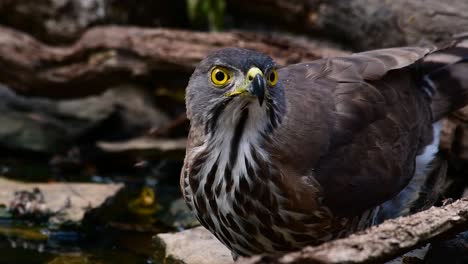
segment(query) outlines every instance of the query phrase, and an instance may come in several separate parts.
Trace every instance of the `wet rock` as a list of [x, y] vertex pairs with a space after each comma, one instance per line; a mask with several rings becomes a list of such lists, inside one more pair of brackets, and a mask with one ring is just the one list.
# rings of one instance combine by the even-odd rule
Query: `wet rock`
[[123, 85], [110, 90], [100, 95], [80, 99], [55, 101], [46, 99], [23, 97], [14, 93], [7, 88], [0, 85], [0, 125], [0, 146], [16, 150], [31, 151], [42, 153], [54, 153], [68, 149], [75, 142], [91, 143], [96, 140], [128, 139], [140, 134], [151, 128], [163, 126], [168, 121], [168, 117], [156, 108], [151, 100], [151, 96], [141, 87], [130, 85]]
[[171, 203], [168, 212], [162, 217], [161, 221], [163, 221], [166, 225], [171, 226], [178, 230], [184, 230], [182, 229], [192, 228], [200, 225], [200, 224], [194, 215], [189, 209], [186, 204], [183, 198], [179, 198]]
[[12, 214], [13, 218], [21, 218], [34, 220], [39, 221], [45, 220], [54, 214], [50, 210], [45, 203], [44, 195], [39, 188], [35, 188], [31, 191], [27, 190], [23, 190], [15, 191], [13, 198], [8, 206], [8, 211]]
[[155, 260], [161, 263], [182, 264], [215, 264], [222, 263], [226, 264], [233, 263], [230, 251], [220, 242], [206, 229], [202, 227], [198, 227], [177, 233], [159, 234], [153, 238], [153, 244], [156, 250], [154, 256]]
[[0, 205], [8, 206], [12, 204], [16, 204], [15, 198], [17, 198], [17, 194], [23, 192], [37, 192], [38, 189], [43, 195], [43, 205], [46, 211], [51, 214], [49, 221], [56, 224], [61, 224], [67, 222], [80, 222], [83, 218], [86, 211], [100, 206], [109, 198], [116, 194], [123, 186], [122, 184], [105, 184], [83, 183], [23, 183], [10, 180], [0, 177]]

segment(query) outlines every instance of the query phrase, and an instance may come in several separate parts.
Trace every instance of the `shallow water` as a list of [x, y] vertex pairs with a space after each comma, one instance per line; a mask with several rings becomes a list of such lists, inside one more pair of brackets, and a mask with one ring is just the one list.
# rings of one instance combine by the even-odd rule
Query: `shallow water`
[[0, 221], [0, 263], [52, 263], [56, 264], [61, 263], [154, 263], [151, 259], [151, 233], [125, 232], [110, 229], [99, 231], [99, 234], [88, 235], [75, 230], [52, 229], [28, 222], [7, 220], [4, 219]]
[[[81, 170], [75, 175], [69, 173], [65, 176], [58, 179], [48, 164], [41, 161], [37, 161], [10, 159], [0, 159], [0, 174], [14, 180], [29, 181], [62, 181], [66, 178], [75, 181], [88, 182], [124, 182], [126, 186], [123, 196], [125, 201], [123, 205], [118, 205], [117, 208], [126, 207], [125, 211], [109, 209], [107, 215], [95, 225], [62, 227], [58, 228], [52, 224], [13, 219], [5, 208], [0, 208], [0, 263], [48, 263], [53, 264], [72, 263], [155, 263], [151, 257], [153, 255], [151, 239], [155, 234], [175, 230], [171, 222], [179, 220], [167, 214], [172, 202], [181, 196], [178, 189], [178, 164], [169, 163], [168, 168], [159, 165], [149, 169], [116, 174], [111, 172], [99, 174], [94, 169], [90, 174], [85, 170]], [[131, 206], [134, 201], [138, 201], [141, 190], [152, 190], [157, 198], [157, 204], [155, 212], [135, 209]], [[170, 174], [163, 177], [158, 174]]]

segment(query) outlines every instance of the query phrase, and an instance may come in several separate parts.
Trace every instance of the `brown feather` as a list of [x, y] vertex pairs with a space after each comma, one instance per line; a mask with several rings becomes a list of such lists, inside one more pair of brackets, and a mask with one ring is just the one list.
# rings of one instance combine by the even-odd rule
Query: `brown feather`
[[422, 58], [430, 50], [412, 48], [410, 49], [390, 49], [358, 54], [343, 58], [325, 59], [306, 64], [300, 64], [289, 66], [280, 70], [280, 78], [284, 79], [288, 111], [282, 125], [275, 133], [270, 153], [275, 153], [280, 168], [294, 168], [294, 173], [288, 172], [289, 175], [307, 176], [318, 180], [325, 198], [324, 203], [337, 215], [356, 215], [396, 195], [410, 181], [414, 168], [414, 158], [431, 139], [431, 117], [430, 102], [416, 85], [411, 71], [406, 68], [400, 69]]

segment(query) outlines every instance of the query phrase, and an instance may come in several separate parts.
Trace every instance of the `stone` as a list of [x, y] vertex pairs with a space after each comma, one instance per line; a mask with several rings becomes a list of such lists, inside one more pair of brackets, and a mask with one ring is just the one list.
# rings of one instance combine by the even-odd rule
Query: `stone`
[[203, 227], [195, 227], [197, 228], [190, 229], [176, 233], [171, 233], [159, 234], [153, 238], [153, 244], [156, 250], [154, 256], [155, 260], [159, 263], [172, 264], [217, 264], [221, 263], [226, 264], [234, 263], [229, 249], [227, 248], [212, 235], [208, 230]]
[[123, 184], [72, 183], [25, 183], [14, 181], [0, 177], [0, 205], [9, 206], [15, 197], [15, 192], [27, 191], [32, 192], [36, 189], [40, 191], [43, 195], [43, 203], [47, 211], [51, 213], [51, 217], [49, 222], [59, 225], [66, 222], [73, 222], [78, 223], [82, 221], [85, 214], [88, 210], [99, 207], [109, 198], [115, 195], [119, 190], [123, 188]]
[[92, 134], [91, 138], [96, 140], [113, 138], [111, 139], [127, 140], [140, 135], [153, 128], [164, 126], [169, 120], [166, 114], [157, 108], [151, 98], [151, 94], [142, 87], [129, 84], [124, 84], [114, 87], [99, 95], [78, 99], [56, 100], [28, 97], [16, 94], [6, 87], [0, 84], [0, 125], [0, 146], [15, 150], [52, 154], [65, 151], [84, 138], [88, 138]]
[[201, 225], [197, 219], [187, 206], [183, 198], [179, 198], [171, 202], [168, 212], [159, 219], [166, 225], [171, 226], [177, 230], [182, 230], [195, 227]]
[[0, 1], [0, 24], [4, 25], [24, 31], [48, 43], [53, 44], [69, 43], [77, 39], [87, 28], [101, 24], [113, 24], [120, 25], [125, 24], [147, 26], [168, 27], [180, 27], [187, 26], [188, 21], [184, 12], [181, 12], [181, 8], [185, 8], [185, 1], [165, 1], [139, 0], [136, 5], [134, 1], [94, 0], [50, 0], [44, 1], [30, 0], [12, 1], [8, 0], [6, 1]]

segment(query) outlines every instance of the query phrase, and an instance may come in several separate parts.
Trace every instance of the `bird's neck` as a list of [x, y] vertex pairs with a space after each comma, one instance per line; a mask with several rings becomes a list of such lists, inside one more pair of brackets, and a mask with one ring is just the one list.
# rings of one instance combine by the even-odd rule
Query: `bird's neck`
[[205, 148], [210, 150], [211, 156], [211, 160], [217, 160], [218, 167], [229, 167], [232, 173], [241, 174], [247, 174], [246, 169], [246, 160], [251, 160], [254, 155], [260, 156], [263, 160], [267, 160], [268, 156], [265, 149], [266, 141], [269, 140], [280, 121], [276, 115], [270, 112], [275, 110], [265, 105], [261, 106], [257, 104], [230, 104], [221, 112], [217, 118], [213, 118], [210, 122], [216, 122], [215, 124], [211, 124], [212, 128], [207, 128], [208, 132], [206, 136]]
[[243, 137], [247, 137], [247, 139], [255, 139], [259, 137], [269, 137], [280, 124], [284, 115], [285, 110], [273, 103], [271, 99], [267, 99], [267, 102], [261, 106], [257, 103], [247, 102], [242, 103], [228, 102], [224, 104], [217, 104], [207, 112], [209, 113], [204, 122], [206, 141], [212, 141], [220, 138], [226, 140], [226, 136], [237, 137], [240, 139]]
[[216, 197], [223, 196], [224, 201], [228, 200], [238, 191], [242, 188], [253, 190], [255, 183], [254, 177], [259, 177], [261, 172], [263, 177], [267, 177], [271, 162], [266, 148], [266, 144], [281, 121], [277, 114], [268, 112], [276, 110], [270, 105], [261, 107], [257, 104], [229, 104], [221, 110], [214, 108], [206, 124], [204, 144], [194, 149], [192, 153], [194, 162], [193, 168], [190, 174], [192, 192], [196, 195], [202, 193], [206, 196], [216, 193]]

